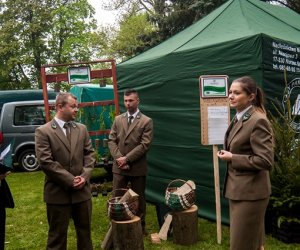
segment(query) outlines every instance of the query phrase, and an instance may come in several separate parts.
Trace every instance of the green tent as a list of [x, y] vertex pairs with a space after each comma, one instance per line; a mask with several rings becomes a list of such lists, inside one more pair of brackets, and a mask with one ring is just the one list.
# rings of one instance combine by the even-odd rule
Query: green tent
[[[140, 108], [144, 113], [153, 118], [154, 124], [154, 140], [148, 156], [149, 170], [147, 181], [147, 199], [151, 202], [164, 202], [164, 192], [169, 182], [175, 179], [194, 180], [197, 186], [197, 201], [200, 216], [215, 220], [215, 203], [212, 146], [201, 146], [200, 123], [199, 75], [228, 75], [230, 83], [235, 78], [245, 75], [249, 75], [256, 79], [265, 92], [269, 102], [277, 96], [281, 101], [285, 84], [284, 77], [284, 68], [288, 84], [291, 80], [300, 86], [300, 80], [296, 81], [300, 76], [300, 15], [287, 8], [268, 4], [257, 0], [230, 0], [210, 14], [188, 28], [155, 47], [129, 60], [117, 65], [117, 73], [119, 96], [121, 101], [124, 90], [128, 88], [134, 88], [139, 91], [141, 101]], [[228, 223], [228, 205], [226, 200], [222, 197], [222, 222]], [[226, 165], [220, 163], [220, 179], [222, 187]]]
[[[114, 105], [102, 106], [93, 105], [93, 106], [82, 107], [77, 118], [79, 122], [80, 122], [86, 125], [89, 132], [95, 132], [109, 130], [111, 127], [114, 116], [114, 112], [115, 108]], [[106, 85], [105, 87], [101, 87], [95, 84], [79, 84], [71, 87], [70, 92], [76, 96], [79, 103], [85, 103], [101, 101], [110, 101], [114, 99], [113, 90], [113, 85]], [[108, 148], [104, 147], [103, 146], [102, 140], [108, 138], [108, 134], [105, 133], [103, 134], [90, 135], [93, 146], [97, 149], [99, 158], [109, 156]], [[96, 144], [96, 139], [98, 139], [100, 143]]]

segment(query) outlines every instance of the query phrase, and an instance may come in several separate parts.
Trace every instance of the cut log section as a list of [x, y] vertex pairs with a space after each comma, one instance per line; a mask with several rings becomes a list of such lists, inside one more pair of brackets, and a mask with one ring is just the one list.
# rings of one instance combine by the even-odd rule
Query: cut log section
[[183, 211], [178, 212], [174, 212], [172, 213], [173, 217], [172, 223], [173, 227], [173, 242], [177, 244], [184, 245], [191, 245], [196, 243], [198, 239], [198, 208], [195, 204], [191, 208]]
[[131, 220], [123, 221], [119, 221], [111, 220], [112, 229], [113, 247], [116, 250], [144, 250], [144, 246], [142, 228], [140, 217], [136, 216]]

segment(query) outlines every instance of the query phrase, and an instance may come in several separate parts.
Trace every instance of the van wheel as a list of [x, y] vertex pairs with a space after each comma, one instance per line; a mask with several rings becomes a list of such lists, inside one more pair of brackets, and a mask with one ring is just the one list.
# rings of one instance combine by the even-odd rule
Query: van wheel
[[35, 171], [39, 169], [39, 167], [36, 155], [34, 149], [26, 149], [28, 150], [24, 150], [20, 155], [18, 159], [19, 166], [24, 170], [30, 172]]

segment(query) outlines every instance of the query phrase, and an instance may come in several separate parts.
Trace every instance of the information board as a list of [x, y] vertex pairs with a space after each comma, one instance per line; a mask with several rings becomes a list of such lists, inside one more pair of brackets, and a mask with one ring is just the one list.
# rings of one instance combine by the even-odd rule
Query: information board
[[204, 145], [214, 145], [223, 144], [224, 140], [224, 137], [230, 121], [230, 110], [228, 100], [228, 76], [219, 76], [200, 76], [200, 106], [201, 128], [201, 143]]
[[219, 99], [200, 99], [201, 121], [201, 143], [204, 145], [214, 145], [223, 144], [225, 134], [229, 124], [230, 118], [230, 113], [227, 98], [223, 98]]
[[91, 81], [90, 72], [90, 67], [88, 66], [80, 66], [78, 67], [69, 67], [68, 70], [68, 76], [69, 84], [84, 83], [88, 83]]

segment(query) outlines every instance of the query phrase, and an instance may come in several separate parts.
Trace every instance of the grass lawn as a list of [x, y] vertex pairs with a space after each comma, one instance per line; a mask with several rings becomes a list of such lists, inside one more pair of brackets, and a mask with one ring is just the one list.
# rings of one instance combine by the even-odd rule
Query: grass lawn
[[[7, 209], [6, 238], [6, 250], [39, 250], [45, 249], [46, 244], [48, 227], [46, 217], [45, 205], [43, 201], [43, 189], [44, 175], [42, 171], [30, 173], [12, 173], [7, 179], [14, 197], [15, 205], [15, 209]], [[217, 244], [216, 233], [216, 223], [199, 218], [199, 239], [198, 243], [190, 247], [186, 247], [173, 244], [171, 238], [159, 244], [152, 244], [149, 236], [144, 239], [144, 245], [146, 250], [159, 249], [167, 250], [176, 249], [206, 250], [229, 249], [229, 231], [227, 226], [222, 226], [222, 245]], [[94, 249], [101, 249], [101, 243], [105, 236], [109, 222], [106, 211], [106, 206], [107, 196], [100, 195], [93, 198], [92, 240], [93, 238]], [[147, 208], [146, 226], [149, 234], [159, 232], [159, 226], [157, 220], [155, 207], [148, 203]], [[277, 250], [288, 249], [293, 250], [300, 249], [300, 244], [285, 244], [267, 235], [265, 250]], [[68, 239], [68, 250], [76, 250], [76, 238], [74, 228], [72, 223], [70, 223]], [[95, 168], [94, 177], [101, 175], [101, 170]]]

